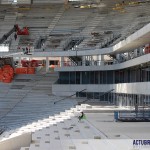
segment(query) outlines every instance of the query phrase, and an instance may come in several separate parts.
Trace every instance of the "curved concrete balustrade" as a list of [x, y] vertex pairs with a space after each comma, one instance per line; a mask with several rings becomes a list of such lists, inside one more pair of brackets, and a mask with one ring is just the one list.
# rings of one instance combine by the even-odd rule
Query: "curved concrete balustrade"
[[36, 52], [36, 49], [35, 52], [32, 56], [36, 57], [53, 56], [77, 56], [75, 55], [81, 56], [96, 55], [100, 55], [116, 53], [120, 53], [129, 51], [137, 48], [150, 42], [150, 23], [148, 24], [136, 32], [134, 33], [124, 40], [115, 45], [115, 46], [107, 48], [99, 49], [84, 49], [76, 51], [66, 51], [48, 52]]
[[[29, 55], [27, 56], [32, 57], [44, 57], [49, 56], [53, 57], [64, 56], [76, 56], [76, 55], [80, 56], [97, 55], [102, 55], [116, 53], [120, 53], [129, 51], [137, 48], [150, 42], [150, 23], [149, 23], [141, 29], [134, 33], [124, 40], [115, 45], [115, 46], [107, 48], [99, 49], [82, 49], [77, 51], [67, 51], [45, 52], [36, 52], [36, 48], [35, 51], [31, 56]], [[6, 53], [0, 53], [0, 56], [10, 55], [13, 53], [9, 53], [10, 52]], [[18, 55], [20, 55], [19, 53]], [[23, 54], [22, 56], [24, 56]]]
[[113, 52], [117, 53], [120, 52], [120, 53], [129, 51], [130, 50], [136, 49], [137, 48], [150, 42], [150, 23], [148, 24], [136, 32], [132, 34], [128, 37], [114, 46], [113, 47]]
[[75, 93], [75, 92], [79, 91], [84, 88], [87, 89], [87, 92], [106, 92], [112, 89], [114, 89], [113, 93], [118, 93], [139, 94], [144, 94], [149, 95], [150, 87], [150, 82], [137, 82], [135, 83], [129, 83], [113, 84], [54, 84], [52, 87], [52, 92], [57, 95], [62, 96], [68, 96]]
[[101, 65], [97, 66], [93, 64], [94, 65], [88, 66], [67, 66], [56, 68], [55, 67], [55, 71], [99, 71], [103, 70], [101, 71], [112, 70], [116, 70], [132, 67], [138, 65], [143, 64], [150, 61], [150, 54], [147, 54], [142, 56], [126, 61], [121, 63], [109, 65]]
[[[0, 56], [7, 56], [16, 55], [14, 56], [19, 57], [21, 54], [21, 57], [57, 57], [61, 56], [59, 57], [64, 56], [76, 56], [76, 51], [63, 51], [51, 52], [53, 51], [49, 52], [39, 52], [39, 51], [38, 49], [36, 53], [36, 48], [35, 51], [32, 55], [25, 55], [21, 53], [23, 52], [17, 53], [16, 51], [10, 52], [0, 52]], [[85, 50], [77, 51], [77, 55], [83, 56], [88, 55], [97, 55], [102, 53], [103, 54], [111, 53], [112, 52], [112, 48], [102, 48], [104, 49], [99, 49]]]

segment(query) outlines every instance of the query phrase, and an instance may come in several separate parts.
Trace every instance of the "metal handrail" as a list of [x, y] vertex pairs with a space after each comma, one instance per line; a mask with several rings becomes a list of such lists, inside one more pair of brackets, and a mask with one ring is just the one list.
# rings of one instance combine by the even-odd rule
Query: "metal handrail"
[[5, 126], [0, 126], [0, 135], [1, 135], [6, 131], [7, 127]]
[[101, 97], [113, 91], [115, 89], [112, 89], [108, 91], [101, 95], [99, 96]]
[[[112, 89], [108, 91], [101, 95], [99, 96], [101, 97], [113, 91], [115, 89]], [[83, 102], [89, 101], [91, 99], [86, 99], [88, 100], [84, 100]]]
[[[66, 99], [71, 97], [75, 95], [76, 95], [76, 93], [72, 95], [71, 95], [59, 100], [54, 102], [55, 105], [56, 103]], [[78, 92], [82, 92], [86, 90], [87, 89], [84, 89], [82, 90]]]

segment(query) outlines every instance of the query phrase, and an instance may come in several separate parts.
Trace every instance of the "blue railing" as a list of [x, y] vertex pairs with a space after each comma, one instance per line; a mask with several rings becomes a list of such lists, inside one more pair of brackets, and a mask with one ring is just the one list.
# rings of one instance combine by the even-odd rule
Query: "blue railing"
[[150, 121], [150, 110], [140, 110], [138, 111], [115, 111], [114, 114], [114, 119], [117, 121]]

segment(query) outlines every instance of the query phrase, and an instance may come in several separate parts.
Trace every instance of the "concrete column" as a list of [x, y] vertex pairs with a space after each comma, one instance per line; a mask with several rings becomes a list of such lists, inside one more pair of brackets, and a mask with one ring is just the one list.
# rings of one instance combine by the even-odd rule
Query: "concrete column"
[[46, 57], [46, 72], [50, 71], [49, 70], [49, 57]]
[[127, 51], [126, 55], [126, 59], [129, 60], [129, 53]]
[[140, 49], [139, 52], [140, 50], [140, 55], [143, 55], [144, 51], [144, 49], [143, 51], [144, 47], [138, 48]]
[[95, 56], [91, 56], [91, 63], [92, 67], [94, 64], [94, 60]]
[[135, 49], [134, 52], [134, 57], [137, 57], [137, 49]]
[[94, 65], [98, 66], [99, 64], [99, 55], [97, 55], [95, 56], [96, 60], [94, 61], [96, 61]]
[[64, 65], [64, 57], [60, 57], [60, 67], [63, 67]]
[[82, 66], [85, 66], [86, 62], [86, 56], [82, 56]]
[[99, 65], [104, 65], [104, 55], [100, 55], [97, 57], [99, 57], [98, 61], [99, 59], [98, 64]]
[[21, 61], [21, 57], [19, 55], [18, 66], [19, 67], [21, 67], [22, 66]]

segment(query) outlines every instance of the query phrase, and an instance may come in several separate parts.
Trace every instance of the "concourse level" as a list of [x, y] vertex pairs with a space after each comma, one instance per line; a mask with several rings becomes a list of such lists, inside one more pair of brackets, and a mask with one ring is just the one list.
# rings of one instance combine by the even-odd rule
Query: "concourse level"
[[113, 64], [109, 64], [103, 65], [105, 64], [101, 65], [101, 64], [99, 65], [98, 63], [94, 64], [96, 63], [91, 63], [91, 65], [87, 66], [83, 65], [85, 66], [71, 66], [67, 65], [69, 66], [58, 67], [58, 69], [56, 66], [55, 71], [60, 71], [58, 72], [65, 71], [98, 71], [102, 70], [103, 71], [112, 70], [116, 70], [123, 69], [136, 66], [139, 65], [141, 65], [145, 63], [148, 63], [150, 59], [148, 58], [150, 58], [150, 54], [147, 54], [127, 61], [121, 63]]
[[[127, 52], [133, 49], [135, 49], [139, 47], [148, 43], [149, 43], [150, 35], [150, 23], [148, 24], [134, 33], [133, 33], [128, 37], [121, 41], [117, 44], [112, 47], [105, 48], [99, 49], [101, 48], [96, 48], [88, 49], [90, 48], [81, 49], [77, 49], [73, 51], [55, 51], [45, 52], [41, 50], [41, 51], [35, 49], [33, 54], [31, 56], [29, 55], [27, 56], [31, 57], [56, 57], [67, 56], [65, 57], [72, 56], [84, 56], [97, 55], [114, 54], [120, 53]], [[13, 52], [1, 52], [0, 55], [1, 56], [15, 55], [16, 57], [20, 55], [24, 57], [25, 55], [20, 52], [15, 53]]]

